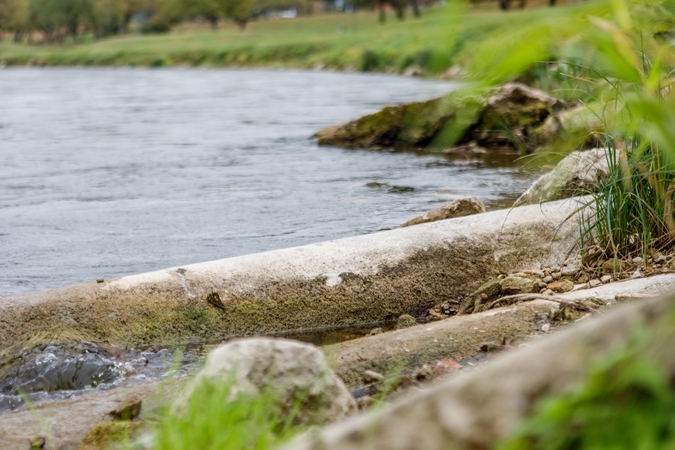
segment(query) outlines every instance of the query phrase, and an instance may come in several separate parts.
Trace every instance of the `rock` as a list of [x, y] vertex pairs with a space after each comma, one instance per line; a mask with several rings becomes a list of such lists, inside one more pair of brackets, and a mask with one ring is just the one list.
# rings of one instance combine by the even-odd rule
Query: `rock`
[[96, 281], [98, 283], [104, 283], [105, 279], [103, 278], [97, 278]]
[[120, 421], [108, 422], [101, 422], [96, 425], [87, 433], [82, 442], [77, 448], [77, 450], [94, 450], [120, 448], [127, 448], [115, 446], [129, 441], [139, 434], [140, 430], [146, 425], [142, 422]]
[[233, 381], [230, 391], [229, 399], [223, 398], [224, 402], [241, 395], [259, 395], [272, 394], [283, 414], [291, 411], [298, 399], [302, 398], [302, 405], [294, 419], [297, 423], [319, 423], [328, 420], [337, 420], [355, 411], [356, 405], [350, 393], [339, 378], [333, 373], [322, 352], [312, 345], [285, 339], [257, 338], [249, 338], [231, 341], [214, 349], [207, 357], [204, 367], [184, 389], [173, 404], [172, 411], [179, 416], [185, 410], [192, 395], [197, 389]]
[[357, 401], [357, 406], [360, 411], [364, 410], [368, 408], [372, 405], [374, 401], [373, 397], [369, 395], [367, 395], [360, 397]]
[[597, 279], [591, 279], [589, 283], [590, 287], [593, 288], [597, 287], [603, 284], [603, 283], [601, 280]]
[[128, 399], [122, 402], [113, 410], [109, 413], [114, 419], [119, 420], [132, 420], [136, 418], [140, 414], [142, 405], [142, 400], [137, 396], [133, 396]]
[[612, 276], [608, 275], [603, 275], [600, 279], [600, 281], [604, 284], [608, 283], [612, 281]]
[[423, 69], [416, 65], [412, 65], [405, 69], [402, 74], [404, 76], [412, 77], [413, 76], [421, 76], [424, 74]]
[[401, 225], [403, 227], [441, 220], [465, 216], [487, 212], [485, 206], [479, 198], [475, 197], [467, 197], [452, 201], [440, 207], [436, 208]]
[[504, 350], [505, 347], [503, 345], [492, 342], [486, 342], [480, 344], [479, 347], [482, 352], [495, 352], [499, 351]]
[[[550, 96], [544, 92], [518, 83], [509, 83], [500, 87], [477, 94], [473, 92], [459, 90], [437, 99], [388, 107], [376, 113], [362, 117], [344, 125], [326, 128], [316, 133], [319, 145], [333, 145], [354, 148], [380, 149], [390, 147], [402, 149], [432, 148], [440, 151], [451, 147], [449, 152], [470, 148], [485, 149], [523, 149], [529, 153], [544, 141], [552, 139], [554, 133], [550, 135], [539, 133], [535, 136], [534, 130], [568, 106], [564, 101]], [[447, 133], [448, 126], [452, 126], [453, 133]]]
[[412, 378], [418, 381], [429, 380], [433, 379], [434, 372], [432, 367], [428, 364], [423, 364], [422, 366], [413, 371]]
[[418, 324], [417, 320], [413, 317], [412, 316], [407, 314], [402, 314], [398, 319], [396, 325], [396, 329], [402, 329], [410, 327]]
[[563, 267], [561, 274], [563, 276], [573, 277], [577, 275], [580, 271], [579, 267], [573, 266], [572, 266]]
[[555, 281], [549, 284], [547, 287], [550, 290], [557, 293], [562, 293], [572, 291], [574, 287], [574, 282], [567, 280], [558, 280], [560, 281]]
[[554, 295], [554, 291], [551, 290], [551, 289], [547, 289], [542, 293], [545, 295]]
[[366, 370], [363, 374], [363, 378], [366, 383], [373, 383], [380, 382], [384, 380], [384, 376], [381, 374], [377, 372], [370, 370]]
[[551, 276], [547, 276], [545, 277], [544, 277], [543, 281], [548, 284], [554, 281], [554, 278]]
[[501, 289], [500, 285], [501, 283], [501, 279], [495, 279], [486, 282], [469, 296], [473, 297], [484, 294], [489, 298], [495, 296], [499, 294]]
[[550, 324], [546, 323], [544, 324], [543, 324], [541, 328], [543, 332], [548, 332], [550, 329]]
[[606, 149], [602, 148], [596, 148], [581, 152], [572, 152], [567, 156], [550, 172], [540, 177], [513, 205], [518, 206], [525, 204], [534, 204], [571, 197], [590, 191], [596, 191], [600, 183], [609, 177], [609, 170], [607, 162]]
[[370, 331], [369, 336], [371, 336], [383, 333], [383, 329], [381, 328], [375, 328]]
[[588, 283], [581, 283], [579, 284], [574, 284], [572, 290], [573, 291], [577, 291], [590, 288]]
[[630, 277], [632, 279], [642, 278], [644, 275], [642, 271], [638, 268]]
[[462, 303], [459, 312], [462, 313], [467, 313], [471, 312], [476, 308], [477, 304], [479, 305], [491, 297], [498, 295], [501, 291], [501, 282], [504, 277], [488, 281], [482, 285], [475, 291], [466, 297]]
[[32, 450], [42, 449], [45, 448], [46, 442], [46, 438], [43, 436], [36, 436], [31, 438], [29, 442], [30, 448]]
[[534, 293], [539, 291], [538, 282], [532, 279], [514, 276], [508, 276], [500, 281], [500, 288], [502, 293], [507, 295], [518, 294]]

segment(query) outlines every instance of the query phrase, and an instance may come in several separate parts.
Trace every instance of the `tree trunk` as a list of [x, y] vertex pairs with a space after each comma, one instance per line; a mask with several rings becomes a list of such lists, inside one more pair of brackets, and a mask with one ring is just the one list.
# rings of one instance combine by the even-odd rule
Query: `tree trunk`
[[210, 25], [212, 31], [215, 32], [218, 30], [218, 17], [214, 16], [207, 16], [207, 20], [209, 21]]
[[234, 21], [239, 28], [241, 32], [245, 31], [245, 29], [249, 20], [248, 18], [244, 19], [234, 19]]
[[380, 0], [375, 0], [375, 7], [377, 10], [379, 14], [379, 18], [378, 19], [380, 24], [385, 24], [386, 22], [386, 11], [384, 8], [384, 6]]
[[404, 5], [399, 4], [395, 4], [394, 7], [397, 19], [400, 20], [404, 20], [405, 14], [405, 10]]
[[416, 18], [420, 18], [421, 16], [418, 0], [411, 0], [411, 3], [414, 17]]

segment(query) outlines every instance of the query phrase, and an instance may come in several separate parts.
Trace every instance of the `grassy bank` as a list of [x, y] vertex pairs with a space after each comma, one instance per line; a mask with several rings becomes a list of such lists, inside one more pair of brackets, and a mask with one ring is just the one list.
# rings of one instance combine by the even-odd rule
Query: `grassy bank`
[[[526, 23], [538, 20], [552, 11], [548, 7], [505, 13], [497, 11], [494, 4], [465, 12], [449, 6], [426, 9], [420, 19], [409, 18], [404, 21], [396, 21], [392, 15], [386, 25], [379, 25], [375, 12], [365, 11], [354, 14], [340, 14], [324, 15], [287, 20], [254, 21], [243, 33], [228, 23], [215, 33], [204, 26], [185, 25], [170, 34], [156, 35], [133, 34], [80, 44], [42, 45], [14, 44], [7, 38], [0, 45], [0, 60], [10, 66], [27, 64], [64, 66], [69, 65], [98, 66], [152, 66], [257, 67], [321, 68], [352, 71], [401, 72], [412, 66], [419, 66], [428, 75], [438, 74], [472, 56], [471, 48], [478, 42], [500, 35], [514, 33]], [[578, 14], [578, 6], [555, 9], [556, 15]]]

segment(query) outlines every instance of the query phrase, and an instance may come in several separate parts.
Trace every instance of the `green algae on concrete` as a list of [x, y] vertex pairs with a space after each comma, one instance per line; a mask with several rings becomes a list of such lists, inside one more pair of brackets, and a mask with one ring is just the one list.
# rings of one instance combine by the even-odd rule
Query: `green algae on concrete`
[[97, 424], [89, 431], [81, 443], [76, 450], [104, 450], [112, 448], [116, 444], [121, 445], [129, 442], [147, 425], [141, 421], [105, 421]]
[[[568, 215], [568, 206], [552, 203], [539, 219], [533, 221], [533, 212], [540, 214], [538, 205], [526, 211], [500, 211], [313, 245], [217, 261], [49, 291], [0, 299], [0, 351], [35, 345], [44, 342], [78, 340], [127, 347], [173, 346], [201, 342], [217, 342], [235, 336], [279, 333], [320, 328], [337, 328], [369, 323], [394, 321], [403, 314], [418, 314], [441, 302], [470, 293], [486, 280], [515, 268], [523, 268], [562, 257], [574, 242], [574, 234], [561, 232], [556, 217]], [[213, 306], [213, 293], [218, 294], [222, 307]]]

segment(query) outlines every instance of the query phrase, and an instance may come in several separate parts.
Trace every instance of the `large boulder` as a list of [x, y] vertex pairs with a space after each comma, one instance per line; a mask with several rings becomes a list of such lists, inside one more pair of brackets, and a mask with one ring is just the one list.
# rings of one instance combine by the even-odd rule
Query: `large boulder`
[[482, 201], [476, 197], [467, 197], [449, 202], [422, 215], [418, 216], [400, 226], [405, 227], [418, 224], [453, 218], [460, 217], [487, 212], [486, 208]]
[[379, 112], [362, 117], [344, 125], [330, 127], [316, 133], [319, 145], [332, 145], [353, 148], [366, 148], [371, 149], [392, 148], [404, 150], [428, 148], [435, 151], [442, 150], [448, 152], [484, 151], [484, 148], [526, 152], [531, 152], [541, 144], [543, 139], [550, 139], [554, 136], [537, 131], [549, 120], [567, 107], [567, 103], [544, 92], [519, 83], [510, 83], [482, 93], [455, 91], [443, 97], [423, 102], [418, 102], [385, 108]]
[[228, 402], [240, 395], [269, 395], [277, 401], [282, 412], [289, 412], [297, 400], [301, 401], [302, 406], [293, 419], [299, 423], [313, 423], [339, 419], [355, 411], [357, 406], [350, 393], [329, 366], [322, 352], [312, 345], [285, 339], [257, 338], [248, 338], [229, 342], [216, 348], [208, 356], [204, 367], [185, 388], [173, 404], [173, 413], [180, 414], [184, 411], [191, 397], [196, 390], [206, 385], [216, 386], [231, 383], [228, 396], [221, 401]]
[[519, 206], [525, 204], [534, 204], [582, 195], [597, 189], [601, 183], [609, 177], [609, 171], [608, 158], [613, 157], [606, 148], [595, 148], [590, 150], [572, 152], [567, 156], [550, 172], [542, 176], [515, 202], [514, 206]]

